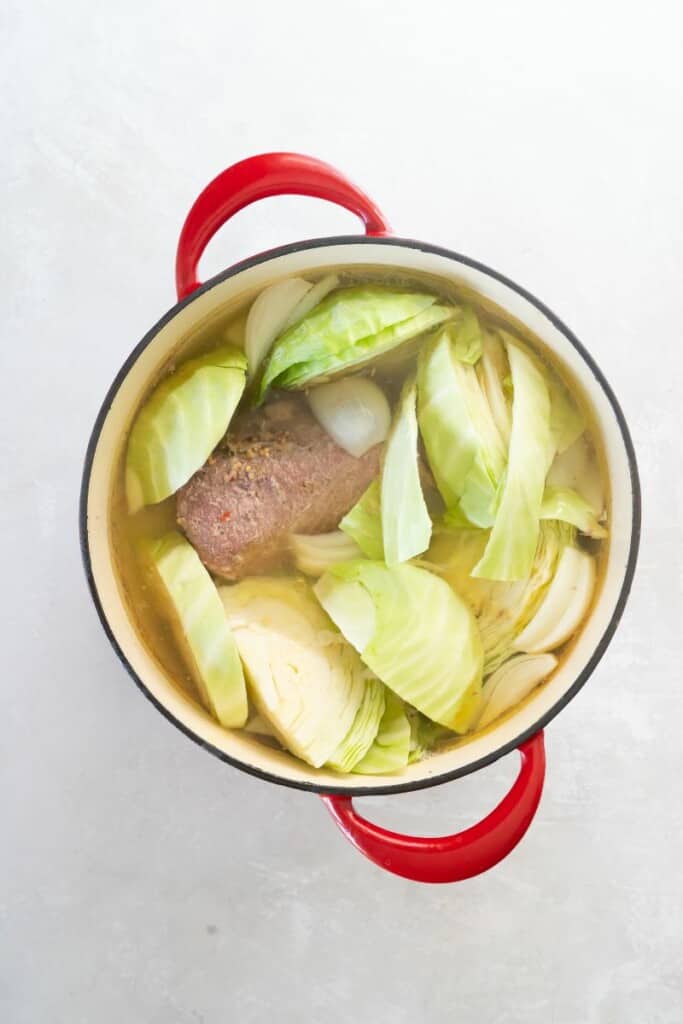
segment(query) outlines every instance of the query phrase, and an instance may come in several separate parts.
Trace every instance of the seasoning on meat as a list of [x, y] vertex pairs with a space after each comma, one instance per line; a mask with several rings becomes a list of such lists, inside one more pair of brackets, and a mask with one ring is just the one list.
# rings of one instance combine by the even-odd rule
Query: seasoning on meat
[[276, 400], [254, 413], [249, 413], [233, 423], [225, 448], [220, 448], [177, 494], [177, 520], [207, 567], [218, 575], [232, 580], [275, 569], [286, 560], [290, 533], [323, 533], [334, 529], [379, 472], [381, 445], [376, 446], [357, 459], [338, 447], [317, 422], [302, 399], [289, 397]]

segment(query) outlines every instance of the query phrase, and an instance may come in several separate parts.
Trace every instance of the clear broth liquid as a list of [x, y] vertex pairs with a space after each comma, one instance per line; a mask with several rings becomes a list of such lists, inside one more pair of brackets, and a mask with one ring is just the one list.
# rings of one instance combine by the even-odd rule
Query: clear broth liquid
[[[177, 648], [171, 629], [155, 599], [155, 593], [136, 555], [137, 541], [147, 537], [157, 537], [176, 527], [174, 496], [131, 515], [127, 509], [124, 481], [125, 445], [124, 441], [111, 497], [110, 512], [111, 543], [120, 587], [139, 636], [172, 685], [202, 706], [196, 686]], [[605, 459], [589, 404], [579, 384], [570, 372], [525, 325], [471, 288], [432, 275], [370, 265], [327, 267], [316, 273], [306, 273], [306, 279], [313, 282], [330, 273], [338, 274], [341, 286], [370, 282], [394, 287], [426, 290], [449, 302], [469, 302], [490, 326], [505, 328], [528, 344], [560, 377], [584, 415], [587, 426], [585, 436], [593, 465], [600, 475], [609, 525], [611, 505]], [[211, 319], [197, 326], [169, 358], [159, 374], [149, 384], [148, 395], [160, 380], [186, 360], [227, 342], [242, 348], [247, 314], [252, 302], [266, 285], [253, 292], [240, 297]], [[413, 364], [423, 336], [417, 344], [409, 343], [364, 372], [372, 373], [393, 399], [399, 392], [403, 378]], [[580, 536], [579, 543], [595, 556], [598, 570], [593, 605], [599, 595], [609, 540], [595, 541]], [[535, 695], [535, 691], [523, 701], [485, 729], [442, 744], [441, 748], [452, 746], [496, 727], [500, 721], [513, 715]], [[559, 658], [556, 673], [579, 636], [582, 627], [562, 648], [553, 652]], [[254, 742], [271, 743], [270, 739], [254, 735]], [[131, 416], [130, 427], [145, 398]], [[293, 567], [290, 575], [299, 575]]]

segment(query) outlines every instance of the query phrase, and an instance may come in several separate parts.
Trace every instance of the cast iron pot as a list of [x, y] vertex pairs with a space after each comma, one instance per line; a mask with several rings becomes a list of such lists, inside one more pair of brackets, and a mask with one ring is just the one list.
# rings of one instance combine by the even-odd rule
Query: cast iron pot
[[[176, 260], [177, 304], [148, 332], [126, 360], [108, 392], [94, 426], [86, 456], [81, 493], [80, 524], [82, 553], [89, 587], [103, 627], [118, 656], [140, 689], [173, 724], [218, 759], [267, 781], [319, 793], [342, 832], [365, 855], [385, 870], [421, 882], [447, 882], [465, 879], [491, 868], [511, 851], [527, 831], [541, 799], [545, 769], [543, 729], [580, 690], [602, 657], [623, 611], [634, 573], [640, 526], [639, 482], [633, 447], [622, 412], [607, 381], [588, 351], [554, 313], [526, 290], [491, 268], [453, 251], [419, 241], [396, 237], [374, 202], [335, 169], [312, 158], [287, 152], [260, 155], [233, 165], [212, 181], [195, 202], [181, 231]], [[191, 332], [219, 317], [279, 277], [361, 264], [428, 273], [473, 288], [528, 326], [557, 357], [590, 405], [604, 448], [610, 498], [610, 537], [600, 586], [590, 618], [553, 677], [516, 711], [490, 728], [403, 770], [398, 776], [343, 778], [327, 770], [313, 770], [283, 751], [271, 749], [244, 732], [225, 730], [170, 680], [140, 637], [125, 602], [112, 555], [109, 500], [132, 417], [151, 380]], [[376, 826], [355, 812], [353, 796], [400, 793], [450, 782], [497, 760], [517, 748], [521, 761], [519, 774], [508, 794], [484, 820], [461, 833], [439, 838], [409, 837]], [[202, 284], [197, 280], [197, 265], [210, 238], [231, 216], [256, 200], [280, 194], [306, 195], [338, 203], [361, 218], [366, 234], [312, 239], [287, 245], [242, 261]]]

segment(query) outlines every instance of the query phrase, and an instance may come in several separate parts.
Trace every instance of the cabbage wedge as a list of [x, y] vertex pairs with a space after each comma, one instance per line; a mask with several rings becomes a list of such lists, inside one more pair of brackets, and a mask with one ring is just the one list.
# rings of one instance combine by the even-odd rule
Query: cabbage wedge
[[388, 691], [378, 679], [369, 679], [366, 684], [364, 695], [350, 730], [328, 761], [327, 765], [337, 771], [345, 773], [355, 770], [355, 766], [365, 757], [375, 741], [385, 713], [385, 696]]
[[128, 442], [125, 471], [126, 494], [129, 511], [135, 512], [145, 505], [160, 502], [178, 490], [204, 463], [225, 433], [244, 390], [247, 362], [243, 353], [228, 345], [184, 363], [180, 368], [161, 381], [144, 404], [133, 425]]
[[357, 774], [388, 774], [398, 771], [408, 763], [411, 739], [411, 727], [402, 702], [395, 694], [385, 688], [385, 709], [374, 741], [363, 758], [355, 764], [352, 770]]
[[484, 684], [482, 692], [482, 708], [480, 716], [476, 724], [478, 728], [484, 728], [521, 702], [549, 676], [558, 665], [557, 658], [550, 654], [531, 655], [521, 654], [512, 657], [501, 665]]
[[470, 529], [438, 530], [423, 561], [433, 572], [438, 573], [469, 606], [476, 618], [480, 632], [484, 654], [484, 675], [491, 673], [515, 650], [518, 636], [532, 619], [540, 606], [557, 571], [563, 551], [574, 542], [575, 530], [561, 521], [542, 521], [536, 550], [530, 573], [525, 580], [507, 583], [478, 578], [470, 575], [486, 549], [488, 535], [486, 531]]
[[430, 541], [432, 525], [423, 494], [420, 479], [418, 455], [418, 429], [416, 413], [416, 390], [414, 381], [409, 381], [404, 385], [392, 428], [386, 443], [381, 473], [380, 498], [383, 548], [386, 564], [392, 566], [404, 562], [426, 550]]
[[470, 609], [443, 580], [425, 570], [412, 565], [401, 565], [391, 568], [379, 562], [360, 560], [339, 565], [328, 571], [314, 586], [316, 597], [345, 637], [358, 651], [366, 665], [395, 693], [431, 719], [455, 731], [466, 732], [477, 709], [482, 677], [483, 653], [478, 629]]
[[483, 556], [472, 571], [474, 576], [499, 581], [516, 581], [526, 579], [531, 570], [539, 538], [541, 509], [546, 477], [555, 451], [550, 425], [550, 399], [545, 378], [534, 359], [522, 348], [508, 340], [507, 350], [512, 376], [513, 392], [512, 425], [507, 466], [494, 523]]
[[572, 489], [546, 486], [541, 508], [541, 518], [561, 520], [574, 526], [582, 533], [595, 539], [604, 539], [608, 534], [607, 529], [599, 523], [591, 506], [582, 496]]
[[380, 482], [376, 479], [368, 488], [359, 500], [339, 523], [340, 528], [351, 540], [355, 542], [365, 556], [375, 560], [384, 560], [384, 548], [382, 534]]
[[343, 371], [363, 365], [450, 318], [455, 310], [438, 304], [435, 296], [425, 293], [401, 291], [374, 285], [364, 285], [335, 290], [327, 295], [308, 315], [277, 338], [264, 365], [256, 396], [261, 402], [270, 387], [301, 388], [313, 383], [319, 383]]
[[557, 454], [550, 468], [546, 482], [546, 488], [550, 486], [562, 489], [570, 489], [576, 491], [588, 504], [599, 520], [603, 518], [605, 511], [605, 494], [596, 453], [585, 434], [584, 434], [562, 453]]
[[527, 348], [512, 334], [500, 328], [499, 333], [506, 346], [515, 345], [524, 349], [528, 357], [532, 359], [545, 380], [548, 389], [550, 402], [550, 427], [554, 449], [560, 454], [569, 447], [584, 433], [586, 426], [585, 420], [579, 407], [572, 397], [567, 387], [557, 374], [554, 369]]
[[[408, 763], [413, 763], [422, 759], [428, 753], [449, 740], [457, 739], [457, 734], [441, 725], [432, 721], [411, 707], [404, 705], [410, 726], [410, 738]], [[476, 710], [470, 728], [473, 726], [480, 711]]]
[[236, 644], [225, 617], [217, 589], [194, 549], [180, 533], [174, 531], [157, 540], [140, 541], [139, 550], [142, 561], [149, 573], [153, 588], [158, 594], [165, 619], [169, 622], [181, 653], [206, 707], [223, 726], [240, 727], [246, 723], [248, 711], [245, 682]]
[[476, 364], [481, 357], [483, 349], [483, 340], [482, 329], [477, 314], [471, 306], [464, 306], [462, 318], [458, 320], [453, 329], [454, 339], [454, 351], [456, 358], [462, 362], [472, 365]]
[[494, 523], [496, 493], [505, 468], [506, 449], [495, 422], [475, 368], [456, 357], [452, 329], [446, 329], [423, 347], [418, 363], [417, 385], [419, 425], [429, 464], [451, 520], [487, 527]]
[[480, 381], [498, 431], [506, 447], [509, 443], [511, 428], [511, 407], [509, 391], [506, 385], [510, 372], [505, 349], [496, 331], [486, 330], [483, 337], [482, 357], [477, 368]]
[[478, 439], [467, 410], [449, 331], [445, 330], [424, 345], [418, 360], [417, 388], [419, 425], [428, 461], [438, 489], [448, 509], [456, 507], [466, 487], [468, 475], [478, 451]]
[[283, 577], [253, 577], [220, 589], [220, 596], [244, 666], [250, 695], [259, 713], [270, 725], [283, 746], [314, 767], [320, 767], [336, 755], [351, 731], [369, 685], [367, 671], [356, 651], [337, 634], [305, 581]]
[[291, 553], [297, 569], [306, 575], [318, 577], [330, 567], [340, 562], [346, 561], [360, 557], [362, 553], [358, 545], [348, 536], [340, 531], [334, 531], [329, 533], [308, 535], [300, 534], [291, 534], [289, 540]]
[[516, 638], [514, 644], [516, 650], [531, 653], [539, 653], [553, 650], [569, 640], [578, 629], [588, 612], [595, 588], [596, 571], [594, 557], [574, 546], [567, 546], [563, 552], [552, 580], [535, 615]]

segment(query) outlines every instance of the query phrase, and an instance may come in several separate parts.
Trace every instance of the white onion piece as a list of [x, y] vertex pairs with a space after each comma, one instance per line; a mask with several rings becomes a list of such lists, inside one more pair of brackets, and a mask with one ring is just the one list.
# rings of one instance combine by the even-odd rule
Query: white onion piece
[[355, 541], [340, 530], [329, 533], [316, 535], [291, 534], [290, 539], [290, 544], [296, 567], [305, 574], [318, 577], [333, 565], [356, 558], [362, 557], [362, 553]]
[[555, 575], [536, 614], [514, 641], [513, 649], [533, 653], [553, 650], [569, 639], [579, 626], [589, 608], [595, 584], [595, 562], [591, 556], [575, 547], [567, 546], [561, 555]]
[[520, 702], [548, 677], [557, 665], [558, 659], [552, 654], [527, 655], [522, 653], [511, 658], [492, 674], [483, 686], [482, 693], [483, 710], [477, 724], [477, 728], [483, 728]]
[[586, 437], [582, 435], [561, 454], [556, 455], [548, 474], [547, 482], [550, 486], [571, 488], [580, 494], [592, 508], [597, 517], [601, 518], [604, 512], [604, 490], [597, 460], [591, 451]]
[[339, 277], [335, 274], [331, 274], [326, 276], [310, 288], [310, 291], [302, 297], [290, 314], [285, 323], [283, 329], [285, 330], [297, 323], [310, 313], [339, 283]]
[[354, 457], [360, 457], [372, 447], [386, 439], [391, 424], [391, 410], [386, 397], [378, 385], [368, 378], [354, 377], [331, 382], [310, 390], [307, 396], [312, 412], [320, 424], [338, 445]]
[[244, 348], [248, 362], [249, 374], [253, 375], [277, 337], [283, 330], [288, 318], [306, 294], [313, 289], [313, 285], [301, 278], [296, 277], [276, 282], [263, 290], [252, 304], [246, 322]]

